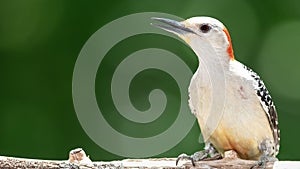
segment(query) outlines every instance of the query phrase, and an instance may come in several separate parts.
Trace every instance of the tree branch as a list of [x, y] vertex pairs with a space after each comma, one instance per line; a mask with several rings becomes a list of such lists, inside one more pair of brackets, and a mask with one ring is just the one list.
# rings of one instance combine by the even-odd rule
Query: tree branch
[[[227, 153], [226, 158], [220, 160], [202, 161], [196, 163], [196, 167], [193, 167], [189, 161], [180, 161], [178, 166], [175, 165], [176, 158], [163, 158], [141, 159], [127, 159], [119, 161], [101, 162], [92, 162], [82, 149], [75, 149], [70, 152], [68, 160], [48, 160], [30, 159], [10, 157], [0, 156], [0, 168], [11, 169], [23, 169], [27, 168], [31, 169], [35, 168], [56, 169], [65, 169], [69, 168], [76, 169], [81, 169], [116, 168], [123, 168], [127, 169], [134, 168], [165, 168], [172, 169], [205, 168], [211, 168], [234, 169], [248, 169], [257, 162], [256, 161], [244, 160], [237, 158], [235, 153], [231, 152]], [[266, 168], [269, 169], [273, 168], [280, 169], [286, 168], [291, 169], [296, 168], [300, 168], [300, 162], [280, 161], [281, 162], [270, 163], [272, 162], [267, 163]]]

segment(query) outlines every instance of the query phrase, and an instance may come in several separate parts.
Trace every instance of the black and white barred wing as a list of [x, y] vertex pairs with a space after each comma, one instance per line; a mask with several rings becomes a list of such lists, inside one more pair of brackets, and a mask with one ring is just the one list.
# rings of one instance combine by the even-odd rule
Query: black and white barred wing
[[257, 95], [261, 103], [261, 104], [265, 111], [267, 118], [268, 118], [271, 129], [273, 131], [273, 135], [275, 143], [275, 154], [276, 156], [279, 152], [280, 140], [280, 132], [278, 124], [278, 117], [276, 109], [272, 99], [269, 93], [269, 92], [263, 82], [257, 74], [249, 68], [245, 66], [246, 69], [250, 72], [252, 77], [254, 78], [257, 83], [256, 89]]

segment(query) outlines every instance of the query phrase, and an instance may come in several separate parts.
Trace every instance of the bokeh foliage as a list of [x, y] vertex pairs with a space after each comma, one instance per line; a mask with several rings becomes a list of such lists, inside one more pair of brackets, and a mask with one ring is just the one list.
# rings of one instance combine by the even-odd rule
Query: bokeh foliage
[[[223, 21], [231, 33], [236, 58], [251, 67], [261, 75], [270, 91], [277, 107], [279, 115], [281, 132], [281, 151], [278, 158], [293, 160], [300, 159], [298, 142], [299, 136], [298, 132], [300, 101], [299, 51], [300, 33], [300, 2], [295, 0], [280, 1], [238, 0], [230, 0], [226, 1], [214, 0], [210, 1], [198, 0], [183, 1], [179, 0], [156, 1], [150, 0], [134, 1], [130, 0], [116, 1], [86, 1], [34, 0], [22, 1], [12, 0], [8, 1], [2, 0], [0, 4], [0, 75], [1, 79], [0, 88], [0, 154], [4, 155], [51, 159], [66, 159], [68, 150], [77, 147], [83, 147], [94, 160], [108, 160], [121, 158], [102, 149], [92, 142], [82, 129], [78, 121], [73, 107], [72, 96], [72, 75], [77, 56], [87, 39], [96, 31], [104, 25], [115, 19], [130, 14], [140, 12], [165, 12], [185, 18], [200, 15], [208, 15], [218, 18]], [[158, 35], [141, 35], [126, 39], [115, 46], [108, 54], [103, 69], [99, 71], [96, 81], [97, 86], [96, 90], [98, 102], [102, 100], [108, 105], [113, 104], [104, 97], [109, 95], [109, 86], [100, 82], [110, 78], [116, 60], [109, 59], [110, 55], [123, 57], [137, 50], [150, 47], [163, 48], [186, 57], [182, 58], [194, 72], [197, 66], [197, 61], [192, 51], [178, 41]], [[156, 70], [145, 71], [143, 76], [137, 76], [131, 87], [130, 95], [133, 103], [138, 109], [143, 110], [150, 106], [145, 99], [149, 90], [158, 87], [166, 91], [169, 101], [167, 109], [169, 114], [178, 109], [178, 92], [174, 83], [170, 84], [171, 77]], [[121, 123], [116, 112], [113, 116], [106, 116], [109, 122], [116, 125], [117, 130], [132, 136], [145, 137], [159, 132], [165, 128], [171, 123], [174, 116], [167, 117], [163, 123], [145, 128], [128, 124], [129, 128], [117, 126]], [[191, 153], [202, 148], [198, 141], [200, 132], [196, 123], [186, 138], [174, 148], [157, 156], [175, 156], [183, 152]], [[164, 79], [157, 79], [156, 73], [160, 75]]]

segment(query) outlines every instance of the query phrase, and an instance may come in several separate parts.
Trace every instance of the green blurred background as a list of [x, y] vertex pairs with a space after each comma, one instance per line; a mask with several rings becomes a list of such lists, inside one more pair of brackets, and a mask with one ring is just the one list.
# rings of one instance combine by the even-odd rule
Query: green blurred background
[[[70, 150], [77, 147], [82, 147], [95, 160], [110, 160], [123, 158], [104, 150], [96, 144], [85, 134], [78, 121], [73, 107], [72, 96], [72, 77], [74, 65], [81, 49], [89, 37], [100, 28], [111, 21], [123, 16], [139, 12], [160, 12], [172, 14], [184, 18], [200, 15], [207, 15], [215, 17], [223, 21], [231, 33], [236, 58], [252, 68], [260, 74], [269, 89], [276, 104], [279, 116], [281, 132], [281, 150], [278, 158], [285, 160], [299, 160], [299, 135], [300, 83], [300, 47], [300, 1], [294, 0], [279, 1], [241, 0], [229, 0], [225, 1], [217, 0], [206, 1], [202, 0], [192, 0], [188, 1], [176, 0], [155, 1], [151, 0], [95, 1], [46, 0], [8, 1], [2, 0], [0, 4], [0, 75], [1, 79], [0, 88], [0, 155], [18, 156], [32, 158], [57, 159], [66, 159]], [[145, 110], [150, 107], [147, 99], [149, 91], [155, 88], [160, 88], [165, 91], [168, 98], [168, 106], [165, 112], [170, 116], [162, 116], [161, 124], [150, 124], [145, 128], [128, 124], [128, 128], [117, 128], [124, 121], [117, 115], [104, 114], [107, 120], [119, 131], [129, 136], [140, 137], [148, 137], [163, 131], [171, 124], [175, 117], [180, 103], [180, 94], [177, 87], [171, 77], [158, 70], [150, 70], [135, 78], [130, 89], [130, 96], [134, 105], [141, 110]], [[106, 103], [102, 110], [110, 112], [113, 106], [110, 94], [110, 86], [105, 82], [111, 78], [111, 73], [116, 63], [120, 63], [120, 58], [125, 57], [132, 52], [149, 47], [163, 48], [184, 57], [182, 58], [194, 72], [198, 64], [196, 58], [192, 51], [180, 42], [168, 37], [159, 35], [143, 34], [125, 39], [111, 49], [98, 72], [96, 83], [96, 91], [98, 102]], [[195, 123], [192, 129], [185, 139], [172, 149], [156, 156], [160, 157], [167, 156], [173, 157], [183, 152], [192, 153], [202, 148], [204, 144], [199, 144], [199, 127]]]

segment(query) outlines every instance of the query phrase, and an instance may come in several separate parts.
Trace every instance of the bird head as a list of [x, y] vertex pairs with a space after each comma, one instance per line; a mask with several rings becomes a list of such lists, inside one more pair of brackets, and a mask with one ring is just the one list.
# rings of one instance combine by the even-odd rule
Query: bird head
[[174, 20], [163, 18], [151, 18], [164, 24], [153, 24], [153, 25], [169, 32], [173, 33], [177, 35], [187, 43], [199, 57], [205, 57], [202, 59], [209, 59], [206, 57], [215, 57], [219, 59], [226, 60], [234, 59], [233, 51], [230, 36], [225, 26], [221, 22], [216, 19], [209, 17], [193, 17], [186, 20], [179, 22]]

